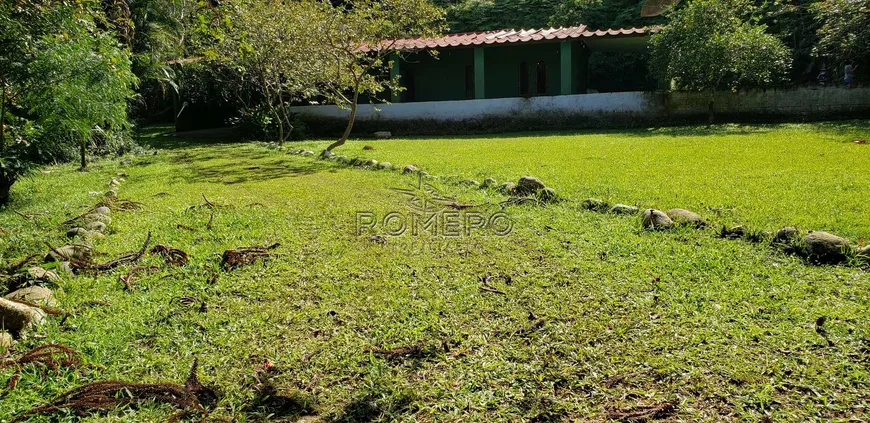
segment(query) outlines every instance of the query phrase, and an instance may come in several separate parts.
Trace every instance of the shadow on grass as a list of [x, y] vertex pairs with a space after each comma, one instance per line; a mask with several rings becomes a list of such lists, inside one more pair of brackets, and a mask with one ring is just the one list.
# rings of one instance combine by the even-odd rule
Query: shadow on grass
[[[183, 172], [177, 172], [170, 177], [171, 182], [196, 183], [204, 182], [226, 184], [234, 184], [250, 182], [260, 182], [282, 178], [306, 175], [327, 171], [336, 172], [335, 168], [327, 163], [311, 158], [302, 158], [259, 146], [245, 143], [189, 143], [190, 147], [182, 151], [169, 152], [169, 161], [184, 168]], [[152, 164], [148, 161], [137, 162], [137, 165]]]
[[[805, 129], [837, 135], [844, 135], [858, 131], [870, 131], [870, 120], [844, 120], [807, 123], [771, 123], [763, 124], [723, 123], [710, 126], [697, 124], [677, 126], [665, 126], [637, 128], [567, 129], [519, 132], [512, 131], [508, 132], [471, 132], [460, 135], [453, 134], [445, 135], [398, 135], [397, 138], [412, 140], [451, 139], [490, 139], [494, 138], [507, 139], [564, 136], [610, 135], [621, 135], [627, 138], [639, 138], [669, 136], [674, 137], [697, 137], [727, 135], [744, 135], [765, 133], [785, 129], [799, 125]], [[379, 141], [370, 137], [355, 137], [351, 141]]]

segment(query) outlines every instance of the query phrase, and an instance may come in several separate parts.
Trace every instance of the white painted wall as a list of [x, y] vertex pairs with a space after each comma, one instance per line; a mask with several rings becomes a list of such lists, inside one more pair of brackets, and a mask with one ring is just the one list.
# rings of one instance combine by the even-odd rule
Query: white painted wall
[[[573, 114], [585, 112], [640, 112], [644, 110], [644, 92], [624, 92], [620, 93], [590, 94], [524, 98], [510, 98], [452, 101], [402, 103], [373, 105], [369, 104], [362, 104], [358, 106], [357, 119], [362, 121], [373, 120], [386, 120], [395, 121], [423, 119], [449, 121], [471, 120], [490, 117], [509, 116], [542, 113], [560, 113]], [[348, 118], [350, 112], [331, 105], [291, 107], [292, 111], [301, 115], [325, 118]]]
[[[670, 121], [707, 118], [710, 93], [680, 92], [622, 92], [543, 97], [384, 104], [376, 105], [364, 104], [359, 106], [357, 120], [363, 122], [398, 122], [418, 120], [439, 121], [471, 121], [487, 118], [533, 118], [537, 116], [568, 119], [594, 118], [593, 125], [605, 125], [610, 121], [617, 121], [621, 124], [664, 124]], [[756, 118], [767, 115], [782, 116], [833, 118], [844, 116], [870, 118], [870, 88], [814, 87], [788, 89], [756, 90], [737, 92], [718, 92], [713, 96], [714, 110], [717, 115]], [[292, 107], [293, 111], [305, 117], [346, 120], [350, 112], [332, 105]]]

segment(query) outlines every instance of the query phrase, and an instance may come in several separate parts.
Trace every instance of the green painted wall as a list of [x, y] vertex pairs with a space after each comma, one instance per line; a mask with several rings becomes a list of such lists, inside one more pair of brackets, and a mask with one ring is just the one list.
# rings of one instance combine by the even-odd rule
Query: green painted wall
[[[560, 95], [560, 47], [559, 43], [503, 47], [489, 47], [485, 48], [486, 74], [486, 98], [521, 97], [519, 82], [520, 78], [520, 63], [525, 62], [529, 69], [529, 80], [531, 96], [544, 95]], [[542, 61], [546, 64], [547, 72], [547, 87], [546, 94], [537, 94], [536, 64]]]
[[[465, 78], [467, 66], [473, 66], [474, 59], [472, 48], [440, 50], [436, 58], [425, 52], [406, 56], [401, 63], [401, 72], [403, 76], [400, 84], [404, 85], [409, 80], [408, 73], [412, 71], [414, 84], [413, 91], [413, 101], [434, 101], [461, 100], [473, 98], [473, 89], [467, 96]], [[409, 90], [402, 92], [402, 101], [409, 101]]]
[[[531, 96], [546, 95], [559, 95], [561, 87], [560, 42], [536, 45], [488, 47], [484, 47], [485, 73], [485, 98], [521, 97], [519, 82], [520, 63], [525, 62], [529, 70], [529, 83]], [[461, 100], [474, 98], [474, 90], [466, 91], [466, 66], [474, 66], [474, 48], [442, 49], [435, 58], [424, 52], [405, 56], [400, 64], [403, 86], [413, 78], [413, 94], [407, 90], [401, 94], [401, 102]], [[572, 49], [574, 92], [585, 92], [585, 77], [582, 71], [586, 50], [582, 43], [575, 43]], [[536, 65], [543, 61], [546, 65], [547, 85], [546, 94], [536, 93], [537, 84]], [[412, 78], [408, 77], [409, 72], [414, 74]]]

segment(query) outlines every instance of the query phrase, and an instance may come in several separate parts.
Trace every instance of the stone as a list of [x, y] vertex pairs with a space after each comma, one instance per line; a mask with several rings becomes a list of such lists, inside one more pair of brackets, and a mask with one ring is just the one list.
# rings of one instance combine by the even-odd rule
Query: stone
[[375, 150], [375, 147], [370, 145], [365, 145], [362, 149], [368, 151]]
[[380, 139], [389, 139], [393, 136], [392, 135], [390, 131], [379, 131], [374, 133], [374, 137]]
[[844, 238], [822, 231], [816, 231], [809, 234], [803, 238], [803, 247], [805, 256], [812, 261], [820, 263], [839, 263], [846, 260], [845, 250], [849, 249], [849, 242]]
[[516, 183], [515, 193], [521, 195], [525, 195], [534, 193], [546, 187], [541, 180], [535, 177], [531, 176], [522, 176], [519, 180], [517, 184]]
[[582, 201], [581, 206], [583, 209], [602, 212], [608, 210], [608, 204], [604, 201], [599, 199], [593, 198], [587, 198]]
[[800, 231], [793, 227], [785, 227], [776, 231], [774, 235], [772, 240], [772, 244], [787, 245], [793, 245]]
[[40, 286], [31, 286], [29, 287], [19, 289], [5, 296], [6, 299], [17, 301], [22, 301], [39, 304], [51, 307], [55, 307], [57, 304], [54, 294], [51, 289]]
[[539, 199], [544, 202], [554, 202], [558, 199], [555, 189], [548, 187], [546, 187], [538, 192]]
[[856, 256], [866, 261], [870, 261], [870, 245], [867, 245], [863, 247], [856, 247]]
[[646, 209], [642, 215], [642, 224], [644, 228], [658, 230], [669, 229], [673, 227], [673, 221], [664, 212], [654, 209]]
[[112, 187], [117, 187], [121, 185], [120, 181], [118, 179], [114, 178], [110, 180], [109, 186]]
[[11, 334], [5, 331], [0, 331], [0, 352], [4, 352], [9, 349], [13, 347], [15, 342]]
[[735, 225], [737, 226], [727, 227], [723, 226], [722, 231], [721, 229], [720, 235], [722, 238], [731, 239], [738, 239], [743, 238], [746, 234], [746, 229], [741, 225]]
[[320, 155], [320, 158], [325, 159], [332, 159], [335, 155], [332, 151], [328, 150], [323, 150]]
[[69, 259], [73, 259], [82, 260], [87, 259], [90, 253], [90, 249], [86, 246], [80, 245], [67, 245], [54, 249], [60, 254], [59, 256], [53, 251], [49, 252], [45, 257], [45, 262], [64, 261], [69, 261]]
[[81, 237], [85, 237], [88, 235], [88, 231], [86, 229], [79, 227], [74, 227], [67, 231], [66, 235], [70, 238]]
[[128, 177], [128, 174], [124, 172], [119, 172], [115, 175], [118, 177], [124, 178]]
[[90, 222], [85, 225], [85, 227], [87, 230], [99, 232], [103, 232], [107, 229], [107, 225], [105, 223], [97, 221], [93, 221], [95, 222]]
[[470, 179], [467, 179], [460, 182], [460, 185], [464, 186], [473, 187], [478, 187], [481, 185], [478, 181]]
[[403, 174], [413, 173], [418, 172], [418, 168], [412, 165], [408, 165], [403, 168]]
[[37, 326], [43, 323], [46, 315], [42, 310], [12, 301], [5, 298], [0, 298], [0, 328], [4, 329], [11, 332], [19, 332], [26, 329]]
[[368, 167], [372, 167], [373, 168], [377, 166], [378, 165], [378, 161], [371, 159], [373, 160], [368, 160], [364, 165]]
[[423, 171], [419, 171], [419, 175], [423, 178], [428, 178], [432, 176], [427, 172]]
[[92, 213], [83, 217], [83, 220], [87, 222], [101, 222], [107, 225], [111, 224], [112, 220], [108, 215], [101, 214], [97, 213]]
[[509, 195], [514, 193], [516, 189], [516, 185], [512, 182], [505, 182], [498, 186], [498, 190], [503, 193]]
[[314, 151], [308, 150], [302, 150], [300, 153], [300, 155], [305, 156], [314, 156], [316, 153]]
[[106, 192], [105, 195], [108, 198], [116, 198], [118, 195], [118, 190], [113, 188]]
[[382, 162], [378, 164], [378, 168], [387, 170], [392, 169], [393, 166], [392, 163], [388, 162]]
[[496, 187], [497, 185], [497, 181], [493, 178], [489, 177], [491, 178], [486, 178], [483, 182], [483, 186], [486, 187]]
[[64, 262], [61, 262], [55, 267], [55, 271], [59, 274], [69, 275], [73, 275], [73, 270], [71, 266], [71, 263], [67, 261], [62, 261]]
[[53, 283], [59, 281], [59, 278], [56, 273], [45, 269], [41, 267], [36, 266], [28, 269], [27, 273], [30, 280], [42, 281], [43, 282]]
[[617, 204], [610, 208], [610, 212], [614, 214], [627, 215], [632, 215], [637, 214], [639, 210], [637, 207], [623, 204]]
[[105, 206], [100, 206], [102, 207], [97, 207], [94, 211], [94, 213], [100, 214], [108, 216], [111, 212], [110, 208]]
[[337, 161], [341, 163], [346, 164], [350, 161], [349, 160], [347, 156], [341, 155], [336, 158]]
[[666, 214], [674, 223], [678, 225], [692, 226], [699, 228], [706, 226], [706, 221], [699, 215], [688, 210], [677, 208], [667, 210]]

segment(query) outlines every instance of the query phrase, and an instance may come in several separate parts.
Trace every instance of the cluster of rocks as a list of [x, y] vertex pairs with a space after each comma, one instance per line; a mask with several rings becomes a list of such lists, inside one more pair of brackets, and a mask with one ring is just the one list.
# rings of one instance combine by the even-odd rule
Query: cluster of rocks
[[[110, 208], [106, 206], [98, 206], [86, 214], [75, 219], [66, 234], [69, 238], [94, 239], [102, 238], [112, 222], [110, 215]], [[117, 198], [120, 185], [125, 181], [126, 173], [118, 173], [116, 177], [111, 179], [108, 184], [110, 189], [105, 193], [106, 198], [111, 200]]]
[[[39, 325], [45, 320], [46, 314], [42, 307], [55, 307], [57, 303], [54, 293], [50, 287], [56, 286], [60, 280], [59, 274], [72, 275], [71, 261], [78, 260], [88, 261], [91, 251], [90, 240], [102, 238], [112, 222], [110, 208], [105, 205], [98, 205], [84, 214], [69, 221], [70, 226], [66, 233], [71, 240], [70, 244], [50, 249], [43, 258], [43, 264], [30, 267], [23, 271], [17, 273], [5, 280], [5, 290], [13, 290], [0, 299], [0, 350], [12, 346], [13, 337]], [[117, 198], [119, 188], [127, 175], [119, 172], [108, 184], [109, 188], [105, 195], [108, 200]]]
[[90, 251], [89, 247], [78, 245], [69, 245], [62, 247], [56, 248], [45, 256], [43, 265], [31, 267], [22, 272], [16, 274], [5, 281], [7, 289], [14, 289], [0, 299], [0, 352], [12, 346], [14, 342], [13, 335], [20, 336], [23, 332], [41, 325], [47, 316], [42, 307], [55, 307], [57, 303], [54, 293], [48, 286], [56, 286], [60, 280], [58, 273], [72, 274], [69, 260], [86, 258]]

